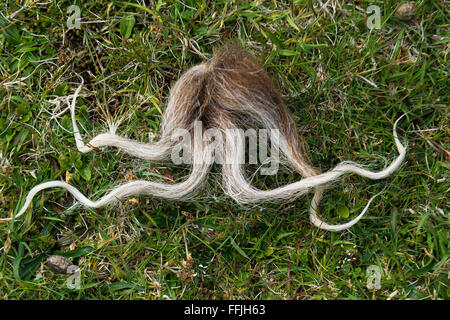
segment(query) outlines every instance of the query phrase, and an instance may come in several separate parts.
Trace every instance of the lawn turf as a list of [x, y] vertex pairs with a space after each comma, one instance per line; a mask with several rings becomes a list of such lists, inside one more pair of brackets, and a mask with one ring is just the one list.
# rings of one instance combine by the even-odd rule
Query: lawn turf
[[[35, 185], [52, 180], [67, 180], [95, 200], [119, 183], [136, 178], [165, 181], [180, 181], [189, 173], [189, 167], [170, 163], [142, 161], [110, 148], [81, 155], [76, 147], [66, 100], [84, 78], [84, 85], [76, 107], [84, 141], [107, 130], [107, 120], [121, 121], [117, 133], [143, 142], [158, 137], [161, 117], [171, 86], [185, 70], [211, 57], [223, 45], [232, 40], [261, 59], [293, 113], [314, 165], [326, 172], [343, 160], [352, 160], [379, 171], [398, 155], [392, 135], [393, 122], [404, 113], [408, 114], [399, 124], [399, 136], [408, 146], [405, 164], [393, 175], [379, 182], [348, 175], [329, 188], [321, 204], [321, 217], [332, 223], [343, 223], [360, 212], [371, 196], [386, 188], [372, 204], [367, 215], [348, 231], [333, 233], [320, 230], [310, 224], [308, 214], [311, 193], [292, 202], [241, 206], [225, 195], [220, 186], [220, 167], [214, 166], [207, 183], [195, 201], [185, 202], [138, 196], [98, 210], [74, 206], [73, 197], [62, 189], [50, 189], [37, 195], [22, 221], [0, 224], [0, 299], [429, 299], [449, 299], [449, 236], [448, 203], [450, 154], [448, 96], [449, 13], [447, 1], [417, 1], [415, 11], [408, 17], [396, 16], [400, 1], [183, 1], [145, 1], [146, 6], [120, 1], [5, 1], [0, 6], [0, 216], [7, 217], [18, 211], [28, 191]], [[62, 252], [81, 268], [81, 289], [67, 288], [68, 275], [54, 274], [43, 262], [47, 256]], [[246, 169], [254, 184], [267, 190], [302, 178], [290, 169], [282, 167], [276, 176], [253, 176], [255, 168], [249, 165]], [[366, 8], [373, 4], [381, 7], [381, 29], [368, 29]], [[78, 4], [81, 10], [81, 29], [68, 29], [68, 6]], [[371, 264], [381, 269], [381, 289], [369, 289]]]

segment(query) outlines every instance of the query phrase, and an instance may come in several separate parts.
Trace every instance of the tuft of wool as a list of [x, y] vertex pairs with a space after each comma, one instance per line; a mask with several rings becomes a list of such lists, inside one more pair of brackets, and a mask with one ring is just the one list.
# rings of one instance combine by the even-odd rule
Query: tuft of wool
[[[389, 166], [377, 172], [367, 170], [357, 163], [347, 161], [339, 164], [331, 170], [322, 173], [313, 166], [306, 153], [304, 143], [298, 133], [291, 113], [282, 100], [271, 78], [254, 57], [237, 46], [229, 44], [210, 60], [187, 70], [174, 85], [170, 93], [167, 106], [162, 117], [160, 140], [152, 143], [141, 143], [117, 135], [114, 130], [98, 135], [86, 144], [83, 141], [75, 119], [75, 103], [83, 84], [76, 89], [70, 104], [70, 108], [76, 144], [79, 151], [85, 153], [97, 148], [106, 147], [115, 147], [133, 156], [149, 160], [167, 159], [177, 144], [172, 138], [178, 130], [183, 130], [193, 136], [192, 168], [188, 177], [182, 183], [168, 184], [142, 180], [132, 181], [116, 187], [107, 194], [95, 201], [88, 198], [70, 184], [60, 181], [49, 181], [36, 186], [30, 190], [21, 209], [13, 218], [1, 219], [6, 220], [17, 219], [27, 210], [36, 194], [45, 189], [57, 187], [66, 189], [84, 206], [97, 208], [130, 196], [147, 195], [170, 199], [185, 200], [193, 198], [207, 178], [215, 155], [213, 145], [195, 137], [195, 123], [201, 121], [203, 133], [211, 128], [222, 137], [219, 141], [222, 152], [222, 182], [224, 192], [239, 203], [251, 203], [273, 201], [291, 201], [309, 192], [314, 191], [314, 196], [310, 208], [310, 219], [312, 224], [322, 229], [336, 231], [348, 229], [360, 220], [367, 211], [370, 204], [376, 196], [372, 197], [362, 212], [354, 219], [346, 223], [338, 225], [331, 225], [323, 221], [318, 214], [318, 207], [326, 186], [347, 174], [354, 174], [374, 180], [386, 178], [400, 167], [406, 155], [406, 149], [399, 140], [396, 128], [401, 116], [393, 125], [393, 136], [399, 155]], [[242, 160], [245, 155], [245, 137], [242, 129], [256, 129], [277, 130], [280, 134], [271, 142], [279, 145], [281, 162], [297, 171], [304, 178], [299, 181], [270, 190], [262, 190], [252, 186], [244, 173]]]

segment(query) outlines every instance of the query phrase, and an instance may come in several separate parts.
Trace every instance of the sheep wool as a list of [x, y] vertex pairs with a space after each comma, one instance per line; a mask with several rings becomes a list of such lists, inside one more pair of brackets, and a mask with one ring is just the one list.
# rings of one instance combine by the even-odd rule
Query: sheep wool
[[[193, 198], [206, 180], [214, 159], [221, 159], [220, 163], [222, 171], [222, 190], [238, 203], [252, 203], [274, 201], [291, 201], [309, 192], [315, 191], [309, 211], [311, 223], [320, 228], [331, 231], [347, 230], [362, 218], [375, 196], [371, 198], [362, 212], [355, 219], [343, 224], [331, 225], [323, 221], [318, 214], [318, 206], [326, 186], [347, 174], [354, 174], [374, 180], [386, 178], [400, 167], [406, 155], [406, 147], [402, 145], [397, 135], [397, 124], [401, 117], [393, 125], [393, 136], [399, 154], [392, 163], [379, 172], [373, 172], [356, 163], [347, 161], [339, 164], [333, 169], [323, 173], [313, 166], [306, 153], [304, 143], [299, 135], [291, 113], [283, 101], [268, 73], [264, 71], [257, 59], [237, 46], [228, 44], [211, 59], [187, 70], [172, 87], [166, 108], [162, 116], [160, 140], [149, 143], [141, 143], [116, 135], [116, 128], [112, 126], [108, 132], [97, 135], [87, 145], [83, 142], [75, 118], [75, 102], [83, 85], [78, 87], [69, 102], [75, 139], [78, 150], [83, 153], [102, 147], [115, 147], [133, 156], [149, 160], [167, 159], [180, 144], [174, 137], [181, 131], [188, 134], [188, 141], [192, 147], [182, 156], [192, 164], [189, 176], [182, 182], [171, 184], [141, 180], [132, 181], [116, 187], [96, 201], [89, 199], [73, 186], [63, 181], [51, 181], [40, 184], [30, 190], [22, 207], [15, 216], [3, 220], [17, 219], [27, 210], [36, 194], [45, 189], [57, 187], [67, 189], [83, 206], [97, 208], [130, 196], [147, 195], [169, 199], [186, 200]], [[250, 183], [244, 172], [242, 160], [245, 156], [245, 137], [244, 130], [266, 130], [278, 133], [271, 136], [271, 145], [276, 144], [279, 148], [279, 162], [291, 167], [304, 178], [299, 181], [269, 190], [258, 189]], [[201, 123], [200, 135], [214, 130], [214, 143], [199, 137], [195, 125]]]

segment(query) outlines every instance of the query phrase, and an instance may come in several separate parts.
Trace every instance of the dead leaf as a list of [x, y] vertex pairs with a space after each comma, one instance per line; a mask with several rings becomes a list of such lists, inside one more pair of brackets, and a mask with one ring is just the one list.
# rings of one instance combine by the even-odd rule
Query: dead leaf
[[124, 177], [126, 181], [132, 181], [137, 179], [136, 174], [135, 176], [132, 172], [128, 172], [124, 175], [126, 176]]
[[70, 172], [66, 171], [65, 180], [67, 184], [71, 184], [70, 183], [72, 180], [73, 176]]
[[134, 205], [138, 204], [138, 200], [136, 198], [132, 198], [128, 200], [129, 203], [133, 205]]
[[193, 268], [195, 264], [195, 260], [192, 257], [190, 253], [187, 254], [187, 258], [185, 261], [183, 258], [182, 263], [182, 264], [185, 269], [191, 269]]
[[9, 234], [4, 244], [4, 248], [5, 254], [7, 254], [10, 248], [11, 244], [11, 240]]
[[172, 176], [169, 172], [168, 170], [164, 170], [166, 171], [164, 172], [167, 178], [173, 183], [175, 183], [175, 182]]
[[191, 271], [181, 270], [177, 272], [177, 274], [181, 281], [186, 282], [191, 282], [193, 279], [194, 274]]

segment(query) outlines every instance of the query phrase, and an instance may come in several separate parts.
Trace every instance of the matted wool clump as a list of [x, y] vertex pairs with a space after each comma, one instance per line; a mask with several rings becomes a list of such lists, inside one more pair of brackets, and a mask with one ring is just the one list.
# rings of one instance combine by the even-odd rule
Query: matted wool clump
[[[338, 231], [349, 228], [362, 218], [374, 197], [370, 199], [363, 211], [354, 219], [341, 225], [329, 225], [318, 217], [318, 206], [325, 186], [337, 180], [345, 174], [354, 174], [371, 179], [383, 179], [399, 168], [405, 157], [406, 149], [399, 141], [396, 130], [398, 120], [394, 123], [393, 134], [399, 155], [391, 164], [381, 171], [372, 172], [353, 162], [342, 162], [329, 172], [321, 173], [312, 165], [303, 149], [303, 144], [289, 110], [283, 102], [270, 77], [254, 57], [234, 45], [230, 45], [221, 50], [215, 57], [186, 71], [173, 86], [161, 123], [162, 129], [159, 141], [152, 143], [140, 143], [117, 135], [113, 127], [106, 133], [98, 135], [87, 144], [83, 143], [75, 118], [75, 103], [82, 85], [75, 91], [70, 106], [76, 144], [79, 151], [85, 153], [94, 149], [108, 146], [118, 148], [131, 155], [148, 160], [158, 160], [165, 159], [180, 149], [179, 139], [174, 139], [182, 132], [189, 137], [190, 148], [183, 150], [183, 158], [192, 164], [191, 172], [183, 182], [170, 184], [141, 180], [129, 182], [114, 188], [107, 194], [95, 201], [91, 200], [70, 184], [60, 181], [52, 181], [40, 184], [31, 189], [20, 211], [12, 218], [2, 220], [15, 219], [23, 215], [37, 193], [45, 189], [56, 187], [67, 189], [83, 206], [97, 208], [130, 196], [147, 195], [169, 199], [186, 200], [193, 197], [206, 180], [212, 163], [216, 160], [222, 167], [222, 182], [224, 192], [239, 203], [252, 203], [277, 200], [290, 201], [310, 191], [315, 192], [310, 208], [310, 220], [316, 226], [325, 230]], [[299, 181], [270, 190], [262, 190], [252, 186], [244, 173], [242, 160], [245, 156], [245, 136], [244, 129], [266, 130], [278, 133], [271, 136], [271, 144], [279, 147], [280, 162], [291, 167], [304, 177]], [[202, 139], [205, 133], [214, 132], [214, 139]], [[196, 126], [201, 123], [200, 133]]]

